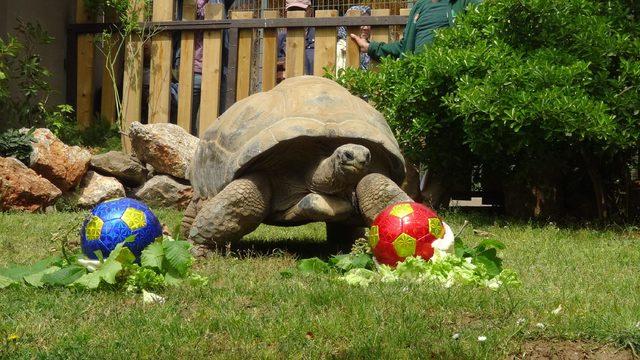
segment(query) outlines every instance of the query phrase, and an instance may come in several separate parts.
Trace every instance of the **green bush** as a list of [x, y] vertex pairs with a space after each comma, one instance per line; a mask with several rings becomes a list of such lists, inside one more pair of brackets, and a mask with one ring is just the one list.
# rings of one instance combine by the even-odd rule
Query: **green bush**
[[[428, 168], [453, 173], [467, 169], [473, 164], [481, 164], [484, 171], [500, 178], [533, 186], [550, 178], [566, 179], [575, 176], [585, 176], [590, 180], [600, 215], [604, 216], [619, 190], [615, 187], [622, 183], [628, 171], [627, 164], [636, 152], [640, 133], [640, 24], [634, 14], [636, 5], [625, 0], [601, 1], [579, 0], [486, 0], [483, 4], [456, 17], [456, 27], [439, 31], [434, 44], [421, 54], [407, 56], [399, 60], [383, 59], [378, 72], [344, 71], [337, 80], [356, 94], [367, 97], [386, 116], [407, 156], [414, 161], [426, 164]], [[557, 188], [565, 180], [554, 181]]]
[[9, 130], [0, 134], [0, 157], [14, 157], [26, 164], [29, 164], [29, 159], [32, 152], [31, 142], [35, 140], [33, 136], [34, 129], [33, 128], [27, 131]]

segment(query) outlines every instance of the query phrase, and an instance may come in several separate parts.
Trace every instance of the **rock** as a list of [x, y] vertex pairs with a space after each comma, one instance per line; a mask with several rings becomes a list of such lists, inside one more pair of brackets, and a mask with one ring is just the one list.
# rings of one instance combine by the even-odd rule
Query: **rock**
[[146, 165], [145, 163], [145, 167], [147, 171], [147, 179], [145, 180], [148, 180], [156, 176], [156, 174], [155, 170], [152, 165], [147, 163]]
[[91, 158], [91, 167], [98, 172], [115, 177], [117, 179], [127, 184], [134, 185], [141, 185], [146, 181], [147, 171], [145, 167], [134, 157], [119, 151], [111, 151], [104, 154], [96, 155]]
[[172, 177], [164, 175], [159, 175], [154, 177], [144, 184], [136, 193], [135, 196], [151, 206], [160, 207], [171, 207], [179, 209], [185, 209], [189, 203], [192, 197], [192, 188], [177, 181]]
[[54, 186], [51, 182], [44, 178], [15, 158], [6, 158], [0, 157], [0, 210], [5, 211], [12, 210], [16, 210], [33, 212], [47, 208], [51, 204], [62, 194], [61, 190]]
[[103, 201], [115, 198], [124, 197], [125, 195], [125, 190], [123, 185], [116, 179], [112, 177], [103, 176], [93, 171], [88, 171], [86, 175], [82, 180], [78, 193], [78, 198], [77, 202], [79, 207], [92, 207]]
[[39, 174], [48, 180], [64, 192], [76, 186], [82, 179], [88, 168], [91, 157], [89, 152], [77, 146], [68, 146], [61, 141], [49, 130], [45, 128], [40, 128], [35, 130], [34, 135], [36, 141], [33, 145], [33, 151], [30, 158], [30, 167]]
[[189, 134], [183, 129], [176, 125], [168, 123], [144, 125], [138, 122], [131, 123], [129, 134], [133, 150], [137, 158], [142, 162], [151, 164], [157, 173], [167, 174], [182, 179], [187, 179], [188, 169], [190, 163], [195, 153], [199, 139]]

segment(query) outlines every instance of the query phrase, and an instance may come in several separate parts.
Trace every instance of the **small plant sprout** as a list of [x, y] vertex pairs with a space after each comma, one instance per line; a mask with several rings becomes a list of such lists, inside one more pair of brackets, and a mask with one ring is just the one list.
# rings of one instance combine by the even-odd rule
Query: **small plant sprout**
[[555, 309], [550, 312], [554, 315], [559, 315], [562, 310], [562, 305], [560, 305]]
[[486, 336], [478, 336], [478, 338], [477, 338], [479, 342], [484, 342], [488, 339], [487, 338]]

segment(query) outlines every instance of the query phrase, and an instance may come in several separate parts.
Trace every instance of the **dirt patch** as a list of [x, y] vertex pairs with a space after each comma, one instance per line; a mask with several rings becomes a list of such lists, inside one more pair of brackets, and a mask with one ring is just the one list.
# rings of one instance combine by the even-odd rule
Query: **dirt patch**
[[619, 349], [612, 345], [603, 345], [591, 342], [559, 340], [535, 340], [523, 344], [519, 352], [509, 357], [512, 359], [526, 359], [537, 360], [544, 359], [581, 360], [585, 359], [602, 360], [630, 360], [634, 359], [633, 354], [629, 349]]

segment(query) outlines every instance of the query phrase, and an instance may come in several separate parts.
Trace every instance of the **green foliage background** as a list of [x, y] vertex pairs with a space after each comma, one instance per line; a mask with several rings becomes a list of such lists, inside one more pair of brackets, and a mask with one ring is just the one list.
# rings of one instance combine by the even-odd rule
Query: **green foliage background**
[[601, 1], [575, 0], [487, 0], [477, 7], [457, 16], [455, 27], [439, 31], [434, 44], [421, 54], [404, 56], [401, 60], [383, 59], [376, 72], [344, 71], [337, 80], [353, 92], [370, 100], [387, 118], [408, 158], [449, 174], [466, 170], [473, 164], [481, 164], [486, 171], [508, 179], [524, 182], [534, 182], [552, 172], [564, 177], [589, 175], [594, 189], [604, 186], [610, 199], [614, 190], [606, 185], [621, 183], [632, 155], [636, 154], [640, 131], [640, 27], [635, 3], [623, 0]]

